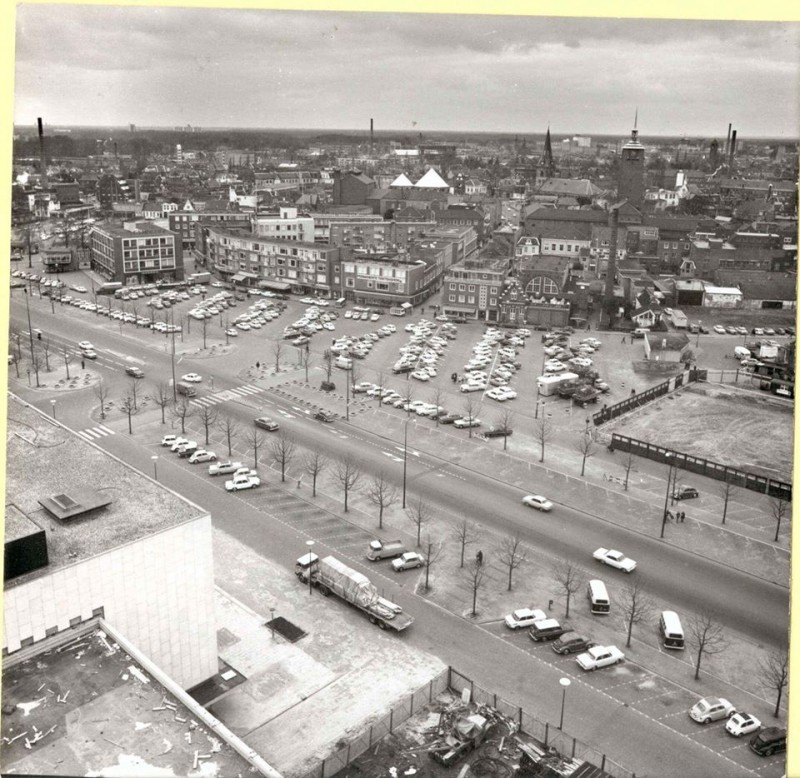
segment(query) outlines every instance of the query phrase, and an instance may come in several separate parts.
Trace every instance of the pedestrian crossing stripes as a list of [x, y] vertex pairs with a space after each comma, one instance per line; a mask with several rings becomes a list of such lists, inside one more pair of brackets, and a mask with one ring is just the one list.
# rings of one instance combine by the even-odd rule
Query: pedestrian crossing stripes
[[77, 431], [77, 434], [86, 440], [93, 440], [110, 435], [116, 434], [113, 430], [103, 425], [99, 425], [95, 427]]
[[221, 391], [205, 397], [198, 397], [191, 400], [191, 403], [203, 407], [211, 406], [229, 400], [241, 399], [241, 398], [258, 394], [264, 391], [264, 388], [250, 385], [243, 385], [233, 389]]

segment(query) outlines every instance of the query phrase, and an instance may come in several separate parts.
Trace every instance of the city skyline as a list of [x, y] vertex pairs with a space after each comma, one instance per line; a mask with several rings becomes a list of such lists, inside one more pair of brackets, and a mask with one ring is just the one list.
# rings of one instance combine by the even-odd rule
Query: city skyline
[[42, 115], [49, 126], [180, 126], [339, 130], [363, 130], [373, 117], [376, 131], [431, 132], [541, 133], [549, 125], [554, 134], [626, 135], [637, 108], [641, 135], [723, 137], [730, 121], [743, 137], [798, 137], [800, 26], [796, 23], [671, 21], [361, 13], [53, 5], [17, 7], [15, 124], [31, 126]]

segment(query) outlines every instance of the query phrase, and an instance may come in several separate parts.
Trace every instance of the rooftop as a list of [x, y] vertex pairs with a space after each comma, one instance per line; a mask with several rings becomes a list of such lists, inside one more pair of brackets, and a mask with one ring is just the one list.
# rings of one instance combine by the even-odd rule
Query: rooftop
[[[145, 221], [138, 221], [134, 222], [126, 222], [124, 226], [112, 223], [102, 223], [94, 225], [94, 229], [114, 237], [127, 238], [146, 236], [150, 235], [176, 237], [175, 233], [155, 225], [151, 222]], [[142, 206], [138, 202], [129, 204], [133, 205]]]
[[67, 641], [52, 645], [18, 662], [6, 661], [3, 669], [2, 772], [32, 775], [101, 775], [105, 776], [150, 775], [240, 776], [253, 774], [250, 763], [202, 723], [196, 713], [181, 703], [103, 629], [95, 625], [85, 632], [68, 634]]
[[[26, 534], [35, 525], [46, 531], [49, 565], [5, 582], [8, 588], [86, 558], [92, 557], [136, 539], [205, 515], [204, 511], [143, 474], [86, 441], [9, 393], [7, 410], [6, 515], [12, 519], [11, 527]], [[65, 522], [60, 521], [41, 505], [39, 500], [74, 492], [77, 483], [112, 500], [108, 506]], [[58, 467], [52, 467], [54, 454], [58, 459]]]

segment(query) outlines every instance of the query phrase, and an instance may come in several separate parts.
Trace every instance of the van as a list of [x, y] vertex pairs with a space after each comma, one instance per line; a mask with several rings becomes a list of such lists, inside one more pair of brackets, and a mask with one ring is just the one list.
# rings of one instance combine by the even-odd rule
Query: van
[[189, 397], [194, 397], [197, 393], [195, 387], [189, 383], [181, 381], [176, 383], [176, 390], [178, 394], [183, 395]]
[[741, 360], [747, 358], [751, 356], [750, 350], [743, 346], [736, 346], [734, 349], [734, 355], [736, 359]]
[[343, 356], [338, 356], [334, 363], [336, 367], [341, 369], [348, 370], [352, 369], [353, 362], [351, 358]]
[[341, 308], [345, 307], [346, 303], [346, 298], [342, 297], [343, 298], [340, 298], [335, 301], [335, 305], [337, 308]]
[[677, 612], [666, 610], [661, 613], [659, 624], [664, 647], [670, 649], [683, 650], [685, 646], [684, 632]]
[[590, 604], [590, 609], [593, 614], [608, 614], [610, 611], [610, 599], [605, 584], [601, 580], [593, 579], [588, 582], [587, 594]]

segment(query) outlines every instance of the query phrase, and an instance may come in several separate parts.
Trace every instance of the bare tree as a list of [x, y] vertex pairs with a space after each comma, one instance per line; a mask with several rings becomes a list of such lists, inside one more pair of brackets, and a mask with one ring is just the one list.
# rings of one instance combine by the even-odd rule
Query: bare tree
[[311, 476], [312, 480], [312, 496], [316, 497], [316, 489], [317, 479], [321, 472], [324, 470], [328, 463], [327, 459], [317, 447], [306, 454], [304, 458], [304, 466], [305, 472]]
[[784, 691], [788, 683], [789, 659], [787, 650], [772, 650], [760, 663], [761, 684], [768, 691], [776, 691], [777, 697], [773, 715], [777, 718], [780, 714], [780, 705]]
[[10, 336], [14, 344], [16, 351], [17, 363], [22, 359], [22, 349], [21, 345], [22, 339], [22, 333], [15, 329], [11, 329]]
[[440, 558], [443, 550], [443, 545], [440, 541], [438, 544], [434, 544], [428, 536], [427, 545], [427, 553], [425, 557], [425, 576], [424, 591], [428, 592], [430, 588], [429, 581], [430, 570]]
[[543, 409], [539, 417], [534, 426], [534, 435], [541, 448], [540, 462], [545, 462], [545, 450], [547, 441], [552, 437], [553, 431], [553, 425]]
[[587, 429], [580, 432], [578, 439], [576, 442], [576, 448], [582, 457], [581, 477], [585, 476], [585, 468], [586, 460], [594, 455], [597, 451], [597, 446], [587, 426]]
[[[464, 402], [464, 417], [471, 420], [475, 417], [477, 407], [477, 403], [470, 393], [468, 394]], [[473, 434], [473, 427], [469, 425], [468, 430], [469, 437], [471, 438]]]
[[564, 594], [566, 598], [566, 607], [565, 618], [569, 618], [570, 605], [572, 596], [575, 594], [585, 585], [587, 573], [584, 569], [568, 561], [564, 560], [553, 565], [552, 571], [553, 579], [557, 586], [559, 592]]
[[644, 591], [638, 579], [623, 589], [620, 599], [620, 605], [627, 629], [627, 639], [626, 646], [631, 646], [632, 632], [634, 625], [648, 619], [654, 611], [654, 605], [652, 601]]
[[[66, 372], [66, 376], [67, 380], [70, 380], [70, 375], [69, 366], [73, 358], [68, 347], [65, 345], [60, 349], [61, 355], [64, 361]], [[17, 377], [19, 377], [18, 370], [17, 368]]]
[[774, 542], [778, 542], [782, 520], [789, 515], [790, 502], [782, 498], [771, 498], [769, 508], [772, 516], [776, 522], [776, 530], [774, 540]]
[[105, 385], [103, 380], [101, 379], [94, 388], [94, 395], [98, 398], [100, 405], [100, 409], [101, 419], [105, 420], [106, 406], [106, 401], [109, 395], [109, 390]]
[[474, 618], [477, 614], [477, 595], [484, 581], [485, 571], [483, 564], [476, 559], [471, 561], [462, 575], [472, 595], [472, 606], [470, 615]]
[[131, 376], [129, 382], [130, 390], [130, 394], [132, 398], [134, 406], [134, 411], [138, 410], [138, 394], [139, 386], [143, 379], [141, 376]]
[[219, 428], [225, 436], [228, 452], [228, 457], [232, 456], [232, 445], [235, 438], [239, 431], [239, 424], [232, 416], [225, 414], [227, 415], [222, 416], [217, 423]]
[[31, 365], [34, 370], [37, 389], [40, 387], [39, 373], [41, 368], [41, 351], [37, 348], [33, 348], [31, 351]]
[[385, 377], [383, 372], [379, 370], [377, 384], [378, 389], [377, 398], [379, 408], [383, 403], [383, 396], [382, 398], [383, 389], [386, 388], [385, 383]]
[[194, 415], [194, 407], [186, 397], [182, 396], [172, 407], [172, 414], [176, 419], [180, 420], [181, 426], [181, 433], [186, 434], [185, 424], [187, 419]]
[[276, 340], [273, 345], [273, 349], [272, 349], [275, 361], [274, 363], [275, 367], [275, 372], [276, 374], [280, 372], [280, 365], [281, 357], [284, 352], [284, 344], [282, 340]]
[[442, 387], [437, 384], [433, 389], [431, 396], [431, 403], [437, 407], [437, 411], [435, 421], [436, 426], [439, 427], [439, 417], [438, 408], [443, 407], [442, 402], [444, 398], [444, 393]]
[[254, 426], [249, 429], [245, 436], [245, 441], [248, 446], [248, 449], [252, 449], [254, 454], [254, 466], [257, 467], [259, 459], [259, 449], [264, 445], [264, 439], [263, 435], [257, 427]]
[[723, 652], [727, 647], [727, 643], [724, 637], [722, 625], [715, 621], [711, 612], [704, 611], [691, 615], [688, 622], [688, 633], [689, 639], [697, 651], [694, 679], [699, 680], [701, 663], [703, 655], [712, 655]]
[[309, 381], [309, 369], [311, 358], [310, 351], [307, 343], [305, 346], [299, 348], [300, 356], [300, 365], [304, 368], [305, 372], [305, 382], [308, 383]]
[[50, 342], [49, 338], [45, 336], [42, 339], [40, 344], [41, 350], [45, 363], [45, 368], [47, 372], [52, 372], [49, 364], [49, 358], [52, 345]]
[[205, 437], [205, 445], [208, 446], [210, 438], [210, 429], [217, 424], [219, 417], [218, 408], [215, 406], [202, 405], [197, 411], [197, 415], [204, 429]]
[[727, 513], [730, 498], [734, 495], [738, 488], [733, 482], [730, 474], [728, 474], [722, 487], [720, 493], [724, 501], [722, 519], [721, 523], [724, 525], [726, 523]]
[[405, 510], [408, 517], [414, 524], [416, 528], [416, 544], [418, 548], [421, 543], [421, 535], [422, 527], [432, 519], [433, 515], [427, 502], [420, 496], [410, 507]]
[[344, 491], [344, 511], [348, 513], [348, 497], [350, 491], [356, 489], [362, 474], [361, 468], [357, 461], [349, 455], [337, 460], [335, 468], [335, 474]]
[[165, 424], [165, 411], [171, 402], [172, 400], [172, 391], [168, 384], [164, 382], [160, 382], [155, 385], [153, 394], [148, 395], [161, 410], [162, 420], [161, 424]]
[[464, 568], [464, 560], [466, 547], [475, 543], [480, 539], [481, 535], [476, 525], [464, 519], [461, 523], [453, 527], [453, 534], [460, 546], [460, 568]]
[[629, 450], [626, 454], [623, 460], [623, 466], [625, 473], [624, 490], [627, 491], [629, 483], [630, 473], [633, 467], [634, 460], [634, 456], [633, 452]]
[[129, 430], [129, 434], [132, 434], [132, 415], [136, 410], [134, 401], [132, 395], [128, 394], [121, 399], [119, 407], [121, 411], [127, 415]]
[[385, 473], [382, 469], [378, 474], [373, 477], [367, 487], [366, 494], [369, 501], [378, 508], [379, 514], [379, 528], [383, 528], [383, 518], [384, 510], [397, 502], [398, 496], [398, 490], [387, 478]]
[[326, 349], [323, 354], [323, 358], [322, 365], [326, 375], [326, 381], [329, 385], [331, 383], [333, 364], [333, 352], [328, 349]]
[[296, 447], [294, 442], [291, 438], [285, 431], [281, 430], [271, 441], [271, 451], [274, 458], [280, 465], [281, 471], [281, 481], [285, 482], [286, 469], [293, 459], [295, 454]]
[[203, 339], [203, 349], [207, 349], [207, 334], [208, 318], [204, 317], [201, 322]]
[[500, 559], [501, 563], [508, 567], [508, 586], [507, 591], [512, 591], [512, 578], [514, 570], [523, 565], [527, 560], [527, 550], [523, 547], [521, 538], [517, 533], [513, 536], [504, 538], [501, 546]]
[[507, 442], [509, 433], [512, 429], [513, 413], [510, 408], [504, 408], [498, 416], [497, 419], [497, 426], [505, 431], [503, 437], [504, 441], [503, 450], [507, 450]]

